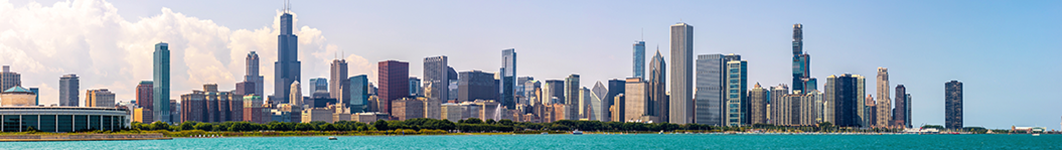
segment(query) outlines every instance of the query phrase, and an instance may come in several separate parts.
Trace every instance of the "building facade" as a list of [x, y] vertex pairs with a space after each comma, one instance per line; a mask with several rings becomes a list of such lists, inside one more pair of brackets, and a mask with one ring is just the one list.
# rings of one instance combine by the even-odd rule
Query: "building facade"
[[298, 59], [298, 37], [293, 33], [294, 21], [293, 14], [292, 16], [286, 9], [280, 17], [280, 32], [278, 36], [278, 43], [277, 54], [278, 58], [274, 66], [275, 75], [273, 76], [275, 81], [273, 83], [275, 87], [273, 95], [277, 101], [271, 102], [273, 104], [277, 104], [284, 103], [285, 100], [289, 100], [290, 90], [291, 92], [290, 85], [296, 81], [301, 81], [301, 63]]
[[499, 102], [504, 106], [509, 109], [515, 109], [516, 104], [515, 89], [517, 83], [516, 79], [517, 71], [517, 55], [514, 49], [510, 48], [502, 51], [502, 66], [499, 73], [500, 75], [500, 90]]
[[349, 87], [350, 85], [348, 78], [348, 66], [347, 62], [343, 59], [337, 59], [332, 61], [330, 68], [330, 77], [329, 92], [331, 97], [337, 100], [336, 104], [345, 104], [349, 103], [350, 99]]
[[668, 120], [671, 123], [681, 124], [692, 123], [694, 108], [692, 93], [693, 94], [693, 49], [693, 26], [683, 23], [679, 23], [671, 26], [671, 56], [670, 96], [669, 115], [660, 119]]
[[349, 113], [369, 112], [368, 105], [368, 96], [369, 98], [368, 89], [368, 80], [367, 75], [358, 75], [348, 78], [349, 86], [350, 100], [347, 104], [351, 111]]
[[624, 99], [622, 103], [626, 103], [623, 109], [624, 112], [622, 121], [627, 122], [632, 120], [636, 120], [643, 116], [649, 116], [650, 109], [649, 88], [649, 84], [640, 78], [634, 77], [632, 78], [627, 78], [625, 82], [626, 84], [626, 91], [623, 95]]
[[751, 121], [749, 124], [764, 124], [768, 123], [767, 118], [767, 112], [768, 114], [767, 105], [767, 101], [770, 96], [770, 91], [761, 87], [758, 82], [748, 93], [749, 97], [748, 99], [751, 104], [748, 115]]
[[945, 128], [950, 129], [959, 129], [963, 128], [963, 83], [957, 80], [953, 80], [945, 83]]
[[643, 41], [636, 41], [633, 45], [633, 77], [645, 78], [644, 74], [645, 72], [645, 42]]
[[92, 90], [87, 90], [86, 95], [86, 107], [115, 107], [115, 94], [111, 92], [107, 89], [90, 89]]
[[[647, 82], [648, 84], [648, 100], [649, 102], [644, 105], [648, 108], [644, 111], [644, 116], [654, 116], [660, 121], [665, 122], [669, 121], [670, 109], [672, 101], [668, 98], [667, 85], [667, 78], [666, 63], [658, 49], [657, 53], [651, 58], [650, 63], [649, 77]], [[628, 118], [639, 117], [643, 116], [637, 116], [627, 115]], [[628, 96], [632, 96], [629, 93]]]
[[[171, 112], [169, 103], [170, 97], [169, 98], [170, 90], [170, 52], [168, 48], [168, 43], [160, 43], [155, 44], [155, 48], [153, 58], [153, 98], [154, 107], [158, 109], [152, 109], [154, 117], [152, 117], [158, 121], [169, 123], [175, 122], [171, 118]], [[87, 107], [90, 104], [86, 104]]]
[[378, 62], [378, 78], [379, 86], [378, 93], [380, 100], [384, 102], [380, 112], [391, 114], [391, 101], [397, 99], [403, 98], [408, 96], [408, 84], [409, 72], [408, 74], [409, 67], [408, 63], [394, 60], [389, 60], [385, 61]]
[[245, 59], [246, 63], [246, 67], [245, 82], [251, 83], [253, 86], [253, 88], [246, 89], [243, 93], [238, 93], [241, 94], [248, 95], [252, 94], [259, 95], [264, 95], [264, 77], [260, 75], [260, 59], [258, 55], [255, 51], [250, 51]]
[[740, 55], [733, 54], [723, 55], [723, 60], [726, 64], [724, 66], [725, 71], [723, 77], [725, 85], [727, 86], [723, 92], [725, 97], [724, 110], [726, 110], [724, 122], [729, 126], [737, 126], [748, 125], [751, 120], [748, 115], [751, 105], [747, 99], [747, 61], [741, 60]]
[[723, 73], [722, 54], [709, 54], [707, 55], [698, 55], [696, 62], [696, 84], [695, 103], [696, 101], [695, 114], [696, 118], [694, 119], [695, 123], [701, 124], [718, 126], [722, 125], [723, 111], [723, 81], [722, 77]]
[[3, 118], [3, 125], [0, 129], [3, 132], [18, 132], [27, 131], [33, 129], [45, 132], [69, 132], [89, 130], [95, 130], [118, 131], [124, 128], [127, 128], [130, 118], [127, 110], [113, 107], [106, 108], [96, 107], [72, 107], [68, 106], [50, 107], [6, 107], [0, 107], [0, 118]]
[[879, 67], [877, 70], [877, 89], [876, 110], [876, 117], [875, 126], [880, 127], [888, 127], [891, 125], [892, 117], [892, 106], [891, 101], [893, 100], [889, 97], [890, 93], [889, 77], [887, 68]]
[[59, 96], [60, 94], [59, 101], [59, 106], [72, 106], [76, 107], [79, 106], [79, 77], [75, 74], [68, 74], [61, 77], [60, 79]]

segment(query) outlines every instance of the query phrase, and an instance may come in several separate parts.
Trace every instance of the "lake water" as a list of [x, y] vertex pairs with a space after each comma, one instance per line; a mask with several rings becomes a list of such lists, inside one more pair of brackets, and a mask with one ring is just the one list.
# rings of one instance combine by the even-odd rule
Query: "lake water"
[[551, 134], [549, 135], [454, 135], [430, 136], [339, 136], [337, 141], [327, 140], [327, 137], [250, 137], [228, 138], [176, 138], [171, 140], [122, 141], [35, 142], [0, 142], [0, 149], [1062, 149], [1062, 135], [1044, 135], [1036, 137], [1027, 135], [724, 135], [690, 134], [660, 135], [656, 134], [596, 135]]

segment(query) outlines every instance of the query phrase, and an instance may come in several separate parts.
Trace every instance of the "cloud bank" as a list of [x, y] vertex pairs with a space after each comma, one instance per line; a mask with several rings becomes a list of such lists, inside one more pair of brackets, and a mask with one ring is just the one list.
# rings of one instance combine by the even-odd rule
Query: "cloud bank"
[[[265, 90], [267, 94], [272, 94], [273, 64], [277, 58], [276, 53], [280, 11], [276, 12], [272, 23], [256, 29], [231, 29], [213, 22], [175, 12], [167, 8], [161, 8], [161, 14], [133, 21], [126, 20], [117, 13], [118, 9], [109, 3], [101, 0], [79, 0], [59, 2], [47, 7], [33, 1], [23, 6], [16, 6], [5, 0], [0, 0], [0, 64], [12, 66], [12, 71], [22, 73], [22, 86], [40, 88], [41, 104], [54, 104], [58, 102], [58, 80], [63, 74], [77, 74], [80, 78], [80, 98], [84, 99], [84, 90], [105, 88], [115, 92], [117, 101], [127, 101], [135, 98], [135, 86], [141, 81], [152, 80], [152, 57], [154, 44], [161, 42], [169, 43], [171, 54], [171, 98], [179, 100], [179, 95], [199, 89], [206, 83], [218, 83], [220, 90], [232, 90], [236, 82], [242, 81], [245, 74], [245, 58], [247, 53], [254, 51], [260, 55], [260, 71], [265, 78]], [[329, 64], [340, 47], [329, 43], [320, 30], [306, 26], [296, 27], [295, 34], [299, 36], [299, 58], [302, 62], [303, 81], [315, 77], [327, 77]], [[375, 63], [370, 63], [360, 55], [346, 55], [351, 75], [366, 74], [375, 80]]]

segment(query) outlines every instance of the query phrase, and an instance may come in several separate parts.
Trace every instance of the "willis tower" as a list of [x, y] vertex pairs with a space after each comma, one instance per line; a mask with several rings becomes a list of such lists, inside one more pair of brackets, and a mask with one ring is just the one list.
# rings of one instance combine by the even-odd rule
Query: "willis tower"
[[300, 81], [301, 67], [300, 69], [301, 62], [298, 61], [297, 36], [293, 34], [293, 16], [288, 8], [285, 8], [284, 14], [280, 15], [280, 33], [278, 36], [278, 60], [275, 64], [275, 80], [274, 84], [275, 88], [274, 96], [271, 100], [274, 104], [287, 103], [289, 99], [291, 84], [295, 81]]

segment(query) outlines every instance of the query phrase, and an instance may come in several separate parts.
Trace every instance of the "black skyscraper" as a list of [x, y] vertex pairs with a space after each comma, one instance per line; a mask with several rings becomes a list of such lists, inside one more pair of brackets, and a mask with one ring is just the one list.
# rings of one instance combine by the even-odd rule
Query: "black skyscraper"
[[278, 60], [275, 64], [275, 80], [274, 84], [275, 88], [273, 103], [275, 104], [282, 103], [287, 103], [288, 97], [290, 94], [290, 88], [293, 81], [300, 81], [301, 63], [298, 59], [297, 40], [297, 36], [293, 34], [293, 17], [290, 13], [286, 12], [280, 17], [280, 35], [278, 35]]
[[950, 129], [961, 129], [963, 126], [963, 90], [963, 83], [955, 80], [945, 83], [945, 128]]

